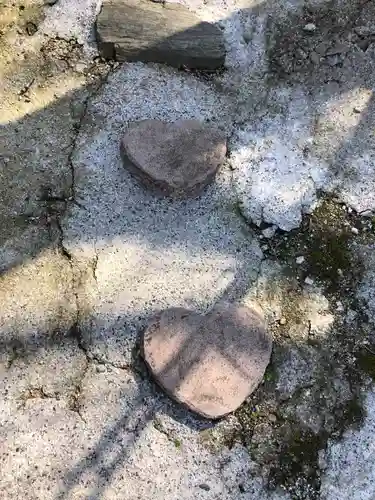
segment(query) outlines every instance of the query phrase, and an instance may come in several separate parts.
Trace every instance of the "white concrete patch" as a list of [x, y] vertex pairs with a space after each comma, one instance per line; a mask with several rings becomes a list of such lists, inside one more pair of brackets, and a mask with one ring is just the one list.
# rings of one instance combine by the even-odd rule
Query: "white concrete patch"
[[341, 500], [345, 498], [349, 498], [353, 500], [372, 500], [374, 496], [375, 472], [375, 391], [371, 390], [366, 396], [365, 409], [367, 413], [363, 426], [358, 430], [350, 430], [346, 432], [342, 440], [338, 442], [330, 442], [326, 453], [322, 458], [326, 469], [322, 476], [321, 495], [321, 500]]
[[[315, 158], [307, 158], [304, 152], [311, 146], [313, 139], [313, 116], [307, 96], [301, 91], [292, 92], [280, 89], [269, 103], [269, 109], [264, 116], [254, 118], [253, 122], [246, 125], [236, 133], [231, 147], [232, 151], [231, 162], [234, 169], [234, 183], [245, 214], [251, 221], [258, 225], [262, 222], [272, 223], [284, 230], [288, 231], [299, 226], [303, 213], [311, 211], [316, 202], [316, 189], [327, 183], [327, 164]], [[282, 110], [272, 113], [272, 105], [276, 106]]]
[[44, 22], [39, 27], [38, 33], [42, 35], [57, 36], [68, 39], [73, 38], [79, 43], [83, 45], [89, 57], [96, 54], [97, 50], [96, 46], [94, 28], [96, 17], [101, 8], [102, 0], [59, 0], [54, 6], [45, 9], [46, 15]]
[[231, 119], [231, 103], [214, 92], [212, 88], [189, 75], [155, 65], [129, 64], [123, 66], [111, 76], [108, 83], [90, 106], [78, 139], [76, 152], [73, 159], [76, 175], [76, 191], [78, 200], [86, 209], [75, 209], [64, 225], [64, 245], [77, 259], [93, 259], [97, 255], [96, 282], [87, 286], [90, 323], [87, 329], [87, 338], [93, 340], [96, 352], [119, 364], [129, 362], [134, 339], [151, 313], [169, 306], [184, 306], [204, 311], [224, 296], [233, 297], [255, 279], [262, 253], [257, 242], [244, 232], [237, 214], [231, 186], [230, 172], [223, 167], [215, 183], [198, 198], [184, 201], [172, 201], [158, 198], [141, 187], [122, 165], [119, 149], [121, 135], [130, 121], [151, 118], [173, 121], [182, 118], [210, 120], [212, 124], [229, 131]]
[[373, 173], [375, 162], [375, 139], [374, 94], [373, 90], [366, 88], [357, 88], [342, 94], [320, 107], [315, 131], [314, 144], [314, 152], [319, 156], [327, 159], [332, 164], [332, 173], [335, 178], [333, 188], [344, 202], [358, 212], [362, 212], [375, 209], [375, 182]]

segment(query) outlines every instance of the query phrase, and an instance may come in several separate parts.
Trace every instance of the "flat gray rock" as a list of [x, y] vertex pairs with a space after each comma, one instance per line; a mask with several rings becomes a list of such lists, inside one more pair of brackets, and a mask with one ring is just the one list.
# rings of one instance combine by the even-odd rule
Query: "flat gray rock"
[[144, 120], [131, 125], [121, 142], [121, 153], [124, 164], [145, 186], [156, 190], [165, 195], [174, 197], [195, 196], [207, 185], [213, 180], [218, 168], [224, 162], [226, 151], [226, 137], [223, 132], [194, 120], [183, 120], [172, 123], [155, 120]]
[[97, 32], [99, 44], [99, 49], [103, 57], [120, 61], [136, 61], [164, 63], [176, 67], [186, 66], [192, 68], [212, 70], [223, 66], [225, 57], [225, 49], [222, 32], [217, 26], [201, 21], [197, 16], [182, 5], [157, 3], [147, 0], [104, 0], [102, 8], [97, 20]]
[[183, 308], [170, 308], [157, 315], [151, 322], [145, 331], [143, 339], [143, 354], [145, 361], [157, 382], [171, 397], [206, 418], [217, 419], [233, 411], [256, 389], [262, 378], [270, 359], [272, 344], [271, 336], [266, 332], [264, 320], [259, 312], [244, 306], [223, 304], [216, 307], [205, 316]]

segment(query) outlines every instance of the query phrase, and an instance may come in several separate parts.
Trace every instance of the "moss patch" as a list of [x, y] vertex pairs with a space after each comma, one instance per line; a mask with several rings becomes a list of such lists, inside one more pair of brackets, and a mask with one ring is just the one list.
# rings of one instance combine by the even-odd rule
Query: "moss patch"
[[[222, 427], [222, 438], [216, 428], [207, 433], [223, 446], [231, 446], [239, 442], [248, 448], [253, 460], [260, 465], [268, 476], [270, 490], [281, 487], [295, 500], [320, 499], [320, 474], [319, 453], [326, 448], [329, 441], [339, 439], [348, 428], [361, 424], [364, 417], [361, 395], [365, 373], [375, 379], [375, 355], [361, 348], [363, 340], [367, 337], [368, 323], [361, 304], [357, 297], [357, 287], [361, 283], [365, 269], [361, 246], [373, 242], [374, 238], [368, 219], [362, 218], [332, 197], [324, 196], [312, 214], [305, 215], [300, 229], [287, 233], [279, 231], [267, 243], [267, 257], [276, 261], [281, 272], [277, 271], [273, 280], [272, 265], [265, 269], [264, 281], [260, 278], [258, 300], [264, 300], [267, 307], [274, 302], [281, 312], [282, 320], [269, 323], [274, 339], [273, 357], [262, 383], [249, 399], [234, 414], [238, 427]], [[326, 331], [322, 326], [322, 335], [312, 328], [326, 312], [328, 324]], [[320, 290], [305, 288], [304, 281], [308, 277], [325, 292], [320, 302]], [[278, 385], [278, 377], [292, 377], [291, 383]], [[241, 207], [237, 206], [232, 210], [244, 221]], [[346, 309], [356, 313], [349, 321], [345, 314]], [[278, 370], [278, 366], [286, 366], [286, 371]], [[357, 352], [357, 362], [352, 361]]]
[[362, 349], [356, 354], [358, 368], [360, 369], [375, 381], [375, 346], [367, 349]]
[[324, 285], [328, 293], [336, 293], [345, 288], [354, 289], [363, 275], [363, 264], [360, 259], [352, 250], [352, 245], [356, 235], [351, 228], [361, 226], [360, 218], [355, 214], [348, 214], [344, 207], [331, 198], [325, 198], [311, 215], [305, 215], [300, 229], [292, 232], [286, 236], [278, 234], [271, 242], [272, 253], [277, 258], [296, 267], [295, 261], [298, 256], [304, 256], [304, 263], [297, 268], [302, 271], [304, 277], [311, 277], [315, 278]]
[[324, 437], [315, 435], [310, 431], [304, 431], [299, 429], [297, 424], [297, 428], [291, 436], [289, 441], [281, 446], [278, 462], [271, 467], [269, 478], [269, 488], [273, 488], [280, 484], [291, 495], [292, 499], [309, 499], [314, 500], [319, 498], [320, 484], [320, 470], [318, 465], [319, 457], [319, 451], [325, 446]]

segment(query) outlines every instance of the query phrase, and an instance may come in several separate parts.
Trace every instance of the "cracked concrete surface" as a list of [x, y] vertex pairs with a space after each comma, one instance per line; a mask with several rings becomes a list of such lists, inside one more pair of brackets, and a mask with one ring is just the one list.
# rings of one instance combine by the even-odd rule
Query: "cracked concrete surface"
[[[349, 489], [353, 498], [373, 498], [375, 474], [372, 445], [375, 409], [372, 385], [375, 374], [373, 322], [375, 289], [373, 252], [374, 238], [374, 155], [375, 15], [373, 2], [327, 1], [183, 1], [204, 19], [218, 23], [223, 29], [227, 51], [226, 70], [220, 74], [189, 73], [153, 64], [110, 64], [97, 59], [93, 24], [101, 2], [60, 0], [51, 8], [37, 0], [0, 2], [0, 69], [1, 73], [0, 156], [0, 346], [1, 498], [54, 499], [272, 499], [341, 499]], [[214, 425], [198, 419], [172, 403], [154, 386], [139, 358], [138, 334], [154, 311], [171, 306], [191, 307], [204, 312], [222, 299], [255, 301], [264, 308], [275, 345], [271, 364], [262, 385], [235, 414]], [[122, 168], [118, 141], [130, 121], [148, 118], [166, 119], [195, 118], [214, 123], [229, 135], [229, 155], [214, 184], [197, 199], [175, 202], [153, 198]], [[317, 29], [307, 34], [303, 27], [314, 22]], [[33, 23], [38, 30], [30, 36], [27, 23]]]

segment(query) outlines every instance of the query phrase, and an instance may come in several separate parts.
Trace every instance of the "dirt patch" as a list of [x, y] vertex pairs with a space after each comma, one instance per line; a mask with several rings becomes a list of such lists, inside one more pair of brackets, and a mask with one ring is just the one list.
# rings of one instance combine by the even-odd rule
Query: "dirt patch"
[[375, 41], [375, 35], [371, 21], [374, 15], [374, 3], [362, 0], [351, 1], [331, 0], [317, 5], [306, 5], [298, 14], [275, 18], [271, 15], [269, 19], [267, 33], [267, 52], [270, 69], [276, 79], [282, 79], [299, 83], [303, 82], [312, 84], [316, 86], [317, 82], [324, 83], [331, 81], [345, 83], [348, 73], [351, 79], [357, 76], [351, 72], [352, 68], [348, 63], [351, 54], [358, 52], [366, 52], [371, 44]]

